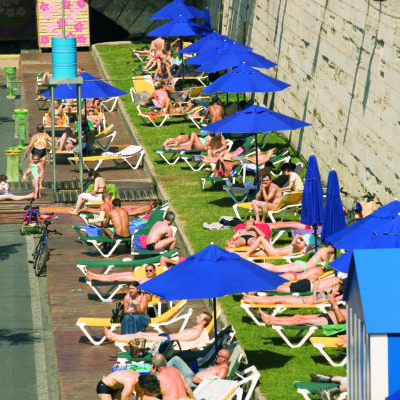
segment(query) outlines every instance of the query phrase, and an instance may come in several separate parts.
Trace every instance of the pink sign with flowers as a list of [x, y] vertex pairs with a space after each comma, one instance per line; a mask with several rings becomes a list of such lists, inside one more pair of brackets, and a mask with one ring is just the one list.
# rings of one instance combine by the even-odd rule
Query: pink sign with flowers
[[[51, 39], [54, 37], [61, 37], [63, 33], [62, 4], [61, 0], [37, 0], [37, 13], [38, 39], [40, 48], [51, 48]], [[89, 13], [89, 9], [88, 0], [64, 0], [64, 24], [66, 37], [77, 37], [77, 47], [86, 47], [90, 46]]]

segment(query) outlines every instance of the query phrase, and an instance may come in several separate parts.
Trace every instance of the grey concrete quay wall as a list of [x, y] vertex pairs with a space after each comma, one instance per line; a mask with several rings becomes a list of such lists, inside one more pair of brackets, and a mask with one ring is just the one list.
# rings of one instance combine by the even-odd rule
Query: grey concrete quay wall
[[212, 25], [228, 36], [250, 46], [256, 51], [279, 65], [265, 72], [269, 75], [292, 84], [290, 88], [275, 94], [257, 94], [257, 101], [276, 111], [312, 123], [311, 127], [285, 134], [306, 160], [312, 152], [317, 155], [322, 177], [325, 181], [331, 167], [337, 170], [341, 185], [345, 190], [356, 196], [369, 191], [376, 194], [378, 199], [384, 203], [400, 197], [398, 162], [400, 158], [400, 117], [398, 109], [400, 102], [400, 2], [393, 0], [383, 1], [363, 0], [210, 0], [210, 11]]

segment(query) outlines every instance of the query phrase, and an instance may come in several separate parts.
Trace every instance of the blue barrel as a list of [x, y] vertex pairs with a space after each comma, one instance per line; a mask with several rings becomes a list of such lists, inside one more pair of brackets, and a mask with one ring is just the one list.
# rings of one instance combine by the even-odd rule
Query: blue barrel
[[53, 77], [62, 79], [65, 78], [77, 78], [77, 67], [76, 44], [76, 38], [71, 37], [67, 38], [59, 37], [53, 37], [52, 40], [52, 55], [53, 73]]

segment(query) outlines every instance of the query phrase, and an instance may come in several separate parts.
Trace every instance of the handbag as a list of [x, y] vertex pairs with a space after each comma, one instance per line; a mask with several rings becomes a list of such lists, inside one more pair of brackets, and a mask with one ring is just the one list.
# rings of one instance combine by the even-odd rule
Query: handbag
[[168, 359], [172, 357], [176, 351], [174, 348], [175, 343], [176, 344], [180, 352], [181, 350], [180, 342], [177, 340], [171, 340], [168, 334], [163, 333], [158, 336], [166, 336], [167, 340], [162, 341], [154, 343], [151, 349], [152, 356], [158, 353], [163, 354], [166, 359]]
[[124, 312], [124, 307], [123, 303], [119, 302], [118, 302], [115, 307], [115, 308], [112, 309], [112, 315], [110, 321], [112, 323], [121, 323], [125, 313]]

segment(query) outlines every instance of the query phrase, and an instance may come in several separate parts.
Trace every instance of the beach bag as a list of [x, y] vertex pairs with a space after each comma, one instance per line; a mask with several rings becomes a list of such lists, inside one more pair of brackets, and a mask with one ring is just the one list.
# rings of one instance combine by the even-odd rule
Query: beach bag
[[154, 343], [151, 349], [152, 356], [158, 353], [163, 354], [166, 359], [170, 358], [175, 354], [176, 350], [174, 348], [176, 342], [179, 351], [181, 351], [180, 341], [176, 340], [171, 340], [168, 334], [161, 334], [158, 336], [166, 336], [167, 340], [162, 341]]
[[124, 316], [124, 308], [123, 303], [119, 302], [118, 302], [115, 307], [115, 308], [112, 309], [112, 315], [110, 321], [112, 323], [121, 323], [122, 320]]

